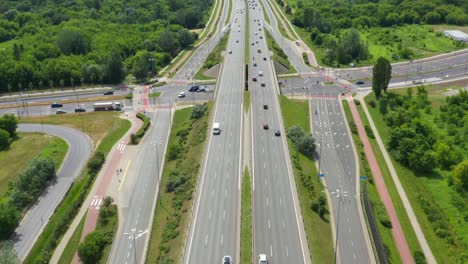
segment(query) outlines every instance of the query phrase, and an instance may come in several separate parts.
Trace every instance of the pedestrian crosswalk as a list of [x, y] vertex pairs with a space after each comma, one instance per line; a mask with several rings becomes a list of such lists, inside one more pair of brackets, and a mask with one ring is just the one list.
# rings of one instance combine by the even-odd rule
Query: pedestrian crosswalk
[[327, 95], [310, 95], [309, 98], [310, 100], [321, 101], [328, 101], [337, 100], [338, 98], [337, 96]]
[[117, 149], [121, 152], [119, 153], [123, 153], [125, 149], [126, 145], [127, 144], [123, 141], [119, 143], [117, 147]]
[[90, 205], [91, 208], [96, 208], [94, 209], [99, 210], [101, 204], [102, 206], [103, 202], [103, 198], [99, 196], [94, 196], [94, 197]]

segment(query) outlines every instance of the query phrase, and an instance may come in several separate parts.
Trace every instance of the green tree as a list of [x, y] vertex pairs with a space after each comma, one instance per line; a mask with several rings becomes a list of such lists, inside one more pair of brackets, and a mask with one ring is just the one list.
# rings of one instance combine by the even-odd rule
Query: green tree
[[2, 129], [8, 132], [10, 137], [13, 139], [17, 137], [16, 131], [18, 123], [18, 121], [15, 115], [11, 114], [4, 114], [0, 119], [0, 129]]
[[13, 244], [12, 242], [7, 240], [8, 241], [4, 241], [0, 242], [0, 263], [5, 264], [17, 264], [21, 263], [18, 258], [14, 249]]
[[9, 239], [18, 225], [20, 217], [20, 213], [18, 209], [11, 205], [7, 203], [0, 203], [0, 240], [4, 240]]
[[105, 72], [106, 80], [109, 82], [114, 84], [119, 83], [123, 80], [124, 80], [126, 74], [125, 70], [120, 53], [116, 50], [114, 50], [111, 55], [111, 56], [107, 58], [105, 66]]
[[166, 30], [160, 34], [158, 39], [158, 43], [162, 50], [172, 55], [173, 56], [178, 53], [180, 44], [178, 42], [176, 34], [173, 32]]
[[65, 29], [61, 31], [58, 35], [57, 40], [57, 44], [59, 48], [62, 53], [67, 55], [72, 54], [85, 54], [90, 51], [90, 46], [89, 42], [82, 33], [78, 31]]
[[14, 57], [16, 61], [19, 61], [21, 56], [21, 52], [18, 45], [15, 42], [13, 45], [13, 51]]
[[91, 264], [98, 263], [102, 255], [102, 251], [105, 246], [108, 242], [105, 236], [101, 232], [95, 231], [90, 233], [86, 236], [84, 241], [80, 244], [78, 250], [78, 254], [81, 260], [86, 264]]
[[458, 164], [453, 170], [451, 174], [452, 178], [453, 185], [455, 189], [456, 190], [460, 192], [464, 192], [468, 191], [468, 160], [464, 160]]
[[8, 149], [10, 145], [10, 141], [11, 142], [9, 133], [3, 129], [0, 128], [0, 151], [2, 151]]
[[193, 34], [193, 33], [186, 29], [183, 29], [177, 32], [179, 42], [182, 48], [186, 48], [192, 45], [195, 41]]
[[376, 95], [377, 98], [379, 98], [382, 92], [382, 91], [386, 91], [391, 78], [391, 65], [389, 61], [385, 58], [383, 57], [379, 57], [376, 63], [373, 68], [372, 90], [373, 90]]
[[326, 212], [326, 198], [324, 194], [323, 193], [319, 193], [321, 194], [313, 200], [311, 207], [314, 212], [318, 213], [320, 217], [323, 217]]

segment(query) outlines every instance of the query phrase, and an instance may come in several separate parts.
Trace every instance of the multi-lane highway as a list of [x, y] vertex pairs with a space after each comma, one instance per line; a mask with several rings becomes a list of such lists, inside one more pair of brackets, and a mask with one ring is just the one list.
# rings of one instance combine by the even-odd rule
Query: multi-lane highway
[[241, 154], [242, 108], [244, 75], [245, 11], [245, 1], [237, 0], [233, 2], [233, 19], [237, 19], [228, 39], [227, 49], [233, 51], [224, 53], [224, 60], [221, 77], [218, 81], [217, 102], [215, 106], [213, 122], [220, 123], [221, 135], [212, 135], [210, 130], [209, 142], [199, 186], [186, 248], [184, 263], [189, 264], [221, 263], [223, 256], [228, 255], [234, 259], [234, 263], [238, 263], [239, 255], [240, 203], [239, 205], [240, 183], [242, 170], [241, 166]]
[[91, 140], [88, 136], [74, 129], [60, 126], [50, 125], [20, 124], [17, 131], [26, 132], [35, 132], [44, 133], [59, 137], [65, 140], [69, 146], [68, 152], [57, 175], [56, 179], [46, 190], [37, 202], [32, 206], [24, 217], [16, 230], [13, 238], [14, 248], [20, 260], [24, 260], [48, 221], [55, 209], [62, 199], [72, 183], [79, 174], [83, 166], [90, 156], [92, 147]]
[[[310, 259], [307, 244], [305, 238], [295, 186], [286, 145], [286, 140], [278, 102], [275, 76], [265, 38], [262, 11], [257, 1], [249, 1], [250, 5], [249, 16], [249, 43], [255, 43], [255, 45], [249, 45], [250, 51], [249, 85], [252, 99], [251, 115], [252, 119], [252, 150], [253, 204], [253, 240], [255, 256], [265, 253], [271, 263], [310, 263]], [[274, 130], [280, 130], [281, 136], [275, 136]], [[253, 81], [254, 77], [258, 81]]]

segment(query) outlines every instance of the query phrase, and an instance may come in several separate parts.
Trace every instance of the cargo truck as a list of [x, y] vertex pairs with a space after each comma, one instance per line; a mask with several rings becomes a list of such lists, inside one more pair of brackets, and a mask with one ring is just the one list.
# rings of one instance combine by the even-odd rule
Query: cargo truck
[[94, 111], [106, 111], [121, 110], [121, 103], [116, 101], [114, 102], [106, 102], [94, 103]]

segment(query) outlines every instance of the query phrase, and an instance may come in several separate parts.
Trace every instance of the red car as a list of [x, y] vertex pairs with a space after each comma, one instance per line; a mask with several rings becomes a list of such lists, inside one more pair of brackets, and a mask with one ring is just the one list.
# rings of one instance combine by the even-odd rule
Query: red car
[[254, 77], [253, 76], [252, 81], [256, 82], [258, 80], [256, 79], [258, 78]]

